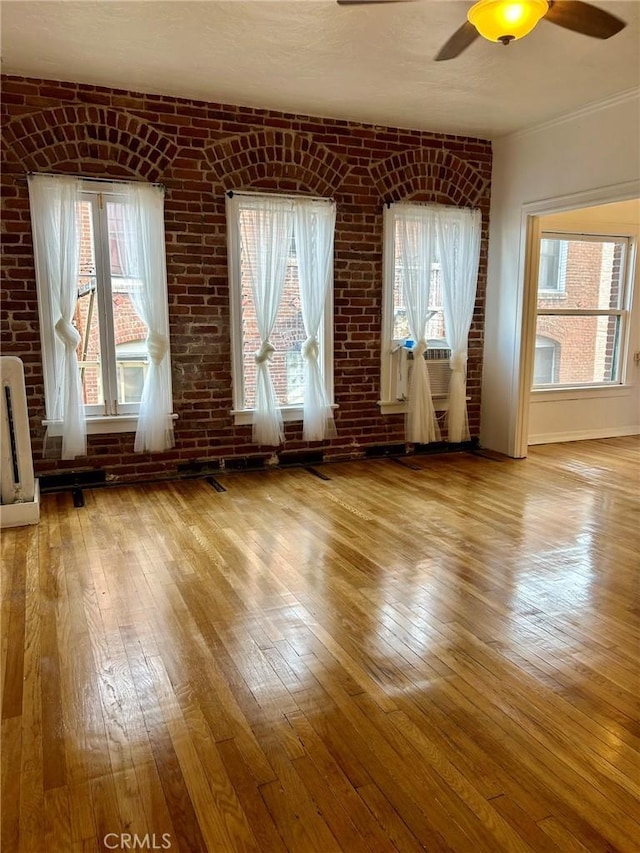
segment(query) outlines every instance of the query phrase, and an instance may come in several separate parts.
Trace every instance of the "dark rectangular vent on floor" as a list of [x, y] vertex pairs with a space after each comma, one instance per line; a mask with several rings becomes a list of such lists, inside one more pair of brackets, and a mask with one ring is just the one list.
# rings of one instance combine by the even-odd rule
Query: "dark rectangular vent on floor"
[[391, 456], [402, 456], [406, 455], [406, 444], [386, 444], [384, 445], [378, 445], [365, 448], [365, 458], [379, 458]]
[[393, 456], [395, 457], [389, 457], [389, 461], [409, 470], [418, 471], [424, 470], [422, 466], [414, 464], [408, 457], [401, 458]]
[[61, 474], [47, 475], [40, 477], [40, 488], [41, 492], [51, 492], [81, 487], [88, 488], [95, 486], [104, 485], [106, 482], [106, 472], [101, 469], [95, 469], [86, 471], [68, 472]]
[[304, 466], [304, 470], [316, 477], [324, 481], [330, 481], [331, 478], [322, 471], [319, 470], [312, 466]]
[[222, 493], [226, 492], [226, 488], [217, 480], [211, 476], [205, 477], [205, 482], [214, 488], [216, 492]]
[[267, 457], [259, 456], [250, 456], [246, 457], [237, 457], [226, 459], [225, 462], [224, 469], [230, 471], [256, 470], [265, 468]]
[[305, 466], [319, 464], [323, 463], [324, 459], [324, 454], [321, 449], [316, 451], [296, 451], [284, 452], [279, 454], [279, 466], [296, 465]]
[[186, 463], [182, 463], [177, 466], [177, 471], [179, 475], [187, 476], [202, 475], [220, 471], [220, 464], [219, 460], [198, 460]]

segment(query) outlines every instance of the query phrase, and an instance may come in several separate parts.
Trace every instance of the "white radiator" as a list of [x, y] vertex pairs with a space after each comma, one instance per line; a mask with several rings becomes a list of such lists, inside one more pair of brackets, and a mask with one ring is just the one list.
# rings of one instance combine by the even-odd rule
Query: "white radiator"
[[23, 363], [18, 357], [2, 356], [0, 360], [1, 393], [0, 416], [0, 527], [18, 526], [37, 523], [39, 519], [39, 495], [38, 482], [34, 479]]

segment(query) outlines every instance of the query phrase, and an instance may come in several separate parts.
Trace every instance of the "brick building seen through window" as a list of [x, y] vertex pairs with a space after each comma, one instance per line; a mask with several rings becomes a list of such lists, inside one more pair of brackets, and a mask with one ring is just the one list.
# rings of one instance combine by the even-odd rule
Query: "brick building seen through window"
[[620, 381], [620, 350], [624, 312], [624, 270], [627, 242], [625, 238], [602, 238], [568, 234], [560, 235], [547, 234], [541, 239], [538, 283], [536, 344], [533, 387], [549, 385], [585, 385]]
[[[270, 372], [279, 405], [301, 405], [303, 400], [303, 363], [301, 347], [306, 337], [302, 315], [295, 243], [292, 239], [290, 248], [282, 297], [273, 331], [269, 339], [275, 349], [270, 365]], [[244, 409], [252, 409], [255, 404], [256, 382], [256, 367], [254, 355], [260, 348], [261, 342], [251, 290], [251, 282], [241, 255], [242, 319], [243, 347]]]

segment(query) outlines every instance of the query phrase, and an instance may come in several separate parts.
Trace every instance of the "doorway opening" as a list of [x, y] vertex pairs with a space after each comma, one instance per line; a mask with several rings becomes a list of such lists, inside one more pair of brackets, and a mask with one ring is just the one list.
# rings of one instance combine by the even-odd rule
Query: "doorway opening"
[[524, 456], [527, 445], [640, 434], [640, 297], [640, 275], [637, 246], [640, 235], [640, 199], [631, 199], [558, 212], [536, 214], [528, 217], [528, 241], [522, 359], [524, 397], [521, 437]]

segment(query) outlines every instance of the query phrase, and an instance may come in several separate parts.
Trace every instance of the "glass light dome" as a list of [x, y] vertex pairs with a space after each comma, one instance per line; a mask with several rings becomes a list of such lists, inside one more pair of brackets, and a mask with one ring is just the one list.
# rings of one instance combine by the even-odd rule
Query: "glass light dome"
[[531, 32], [548, 10], [549, 6], [547, 0], [480, 0], [468, 11], [468, 19], [485, 39], [496, 42], [508, 43], [509, 41], [519, 39]]

